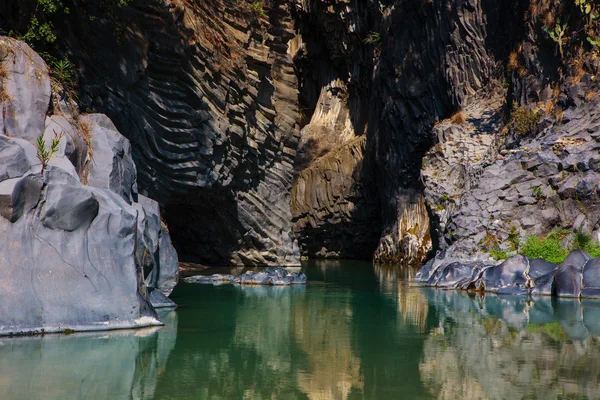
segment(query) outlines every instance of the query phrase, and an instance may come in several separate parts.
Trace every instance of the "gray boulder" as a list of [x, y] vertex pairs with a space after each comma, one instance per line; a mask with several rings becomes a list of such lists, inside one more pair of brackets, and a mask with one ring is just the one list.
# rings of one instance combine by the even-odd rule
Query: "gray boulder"
[[600, 259], [593, 259], [588, 261], [585, 265], [583, 269], [583, 287], [581, 293], [581, 297], [585, 298], [589, 298], [600, 299]]
[[528, 291], [526, 286], [527, 280], [525, 273], [529, 267], [529, 260], [523, 256], [520, 255], [510, 258], [497, 266], [487, 268], [482, 274], [480, 281], [480, 289], [490, 292], [509, 294], [527, 294]]
[[157, 278], [155, 285], [158, 288], [167, 296], [172, 292], [179, 280], [178, 257], [175, 249], [172, 243], [168, 230], [161, 226], [159, 241], [158, 273], [156, 274]]
[[553, 295], [561, 297], [579, 297], [583, 287], [583, 273], [584, 265], [592, 258], [584, 250], [575, 250], [568, 255], [559, 268], [554, 277], [553, 291]]
[[258, 271], [247, 271], [244, 273], [236, 276], [216, 274], [208, 276], [204, 276], [200, 275], [187, 278], [183, 280], [189, 283], [210, 283], [215, 284], [230, 283], [234, 283], [242, 285], [273, 285], [277, 286], [298, 285], [306, 284], [307, 279], [305, 274], [301, 272], [290, 272], [283, 268], [279, 267], [267, 267]]
[[211, 276], [198, 275], [194, 276], [185, 278], [183, 280], [188, 283], [214, 283], [233, 282], [234, 276], [227, 274], [224, 275], [220, 274], [209, 275]]
[[[151, 303], [161, 307], [174, 304], [165, 297], [177, 282], [177, 257], [166, 231], [161, 225], [158, 203], [146, 198], [137, 199], [136, 174], [129, 143], [105, 115], [93, 115], [80, 118], [73, 114], [62, 116], [46, 116], [50, 99], [48, 70], [43, 61], [25, 45], [10, 39], [0, 38], [0, 59], [6, 74], [0, 82], [2, 114], [0, 120], [0, 271], [2, 275], [0, 315], [0, 335], [47, 332], [103, 330], [157, 325], [161, 323]], [[34, 142], [43, 133], [47, 146], [56, 135], [62, 135], [58, 152], [50, 161], [47, 171], [43, 171]], [[81, 183], [89, 168], [90, 187]], [[90, 162], [88, 143], [93, 145], [94, 160]]]
[[163, 292], [155, 288], [148, 287], [147, 294], [148, 292], [147, 299], [155, 309], [164, 308], [176, 308], [177, 304], [173, 301], [163, 294]]
[[31, 167], [29, 162], [22, 147], [18, 145], [16, 141], [0, 134], [0, 181], [3, 181], [7, 179], [23, 176]]
[[549, 296], [552, 295], [552, 289], [554, 280], [554, 276], [558, 270], [558, 266], [543, 259], [531, 259], [529, 263], [530, 267], [527, 273], [530, 279], [529, 284], [531, 288], [531, 295], [545, 295]]
[[94, 155], [88, 182], [90, 186], [109, 189], [118, 194], [129, 203], [137, 199], [136, 169], [131, 154], [131, 146], [128, 140], [122, 135], [118, 131], [110, 119], [103, 114], [90, 114], [82, 117], [82, 122], [87, 124], [91, 134], [91, 141]]
[[[23, 199], [13, 204], [12, 219], [0, 218], [0, 269], [3, 275], [4, 296], [0, 308], [0, 334], [59, 332], [68, 329], [82, 331], [129, 328], [162, 324], [146, 298], [142, 272], [135, 257], [137, 229], [135, 209], [110, 191], [87, 187], [62, 170], [52, 167], [47, 171], [43, 187], [38, 175], [27, 176], [14, 186], [13, 198]], [[10, 214], [4, 210], [3, 215]]]
[[46, 114], [50, 105], [51, 89], [48, 68], [42, 58], [30, 48], [27, 44], [8, 37], [0, 37], [0, 67], [8, 72], [6, 77], [0, 82], [4, 100], [3, 104], [3, 111], [0, 115], [0, 134], [26, 139], [32, 142], [44, 132]]

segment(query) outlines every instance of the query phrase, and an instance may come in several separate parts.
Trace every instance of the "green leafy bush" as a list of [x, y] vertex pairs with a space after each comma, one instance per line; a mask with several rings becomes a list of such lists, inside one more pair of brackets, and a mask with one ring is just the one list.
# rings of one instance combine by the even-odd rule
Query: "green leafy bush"
[[562, 247], [563, 231], [553, 231], [545, 237], [541, 237], [533, 235], [527, 238], [521, 250], [521, 254], [531, 258], [541, 258], [553, 263], [558, 264], [562, 263], [569, 253], [569, 250]]
[[573, 249], [581, 249], [585, 251], [593, 257], [596, 258], [600, 257], [600, 245], [594, 242], [593, 241], [590, 235], [585, 234], [584, 232], [580, 230], [575, 235], [575, 239]]

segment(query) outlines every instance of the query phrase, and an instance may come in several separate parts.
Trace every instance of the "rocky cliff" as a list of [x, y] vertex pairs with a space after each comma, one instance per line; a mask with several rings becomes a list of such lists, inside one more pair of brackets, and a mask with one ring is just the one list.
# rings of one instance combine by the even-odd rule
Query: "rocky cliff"
[[[555, 226], [588, 233], [597, 232], [596, 85], [598, 34], [595, 4], [588, 9], [573, 2], [522, 0], [503, 2], [488, 0], [304, 0], [284, 1], [200, 0], [70, 2], [69, 23], [57, 26], [54, 50], [77, 64], [78, 91], [82, 107], [107, 114], [131, 142], [133, 158], [137, 165], [139, 192], [159, 202], [180, 257], [209, 264], [297, 264], [299, 256], [373, 258], [379, 261], [414, 265], [421, 263], [441, 249], [451, 249], [456, 257], [488, 260], [491, 250], [509, 252], [530, 234], [545, 234]], [[18, 16], [32, 14], [30, 2], [9, 1], [0, 6], [0, 29], [27, 33]]]

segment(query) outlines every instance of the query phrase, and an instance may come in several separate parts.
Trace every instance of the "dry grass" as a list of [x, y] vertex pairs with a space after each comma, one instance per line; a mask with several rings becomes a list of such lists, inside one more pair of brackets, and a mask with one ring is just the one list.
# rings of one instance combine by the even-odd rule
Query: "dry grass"
[[586, 72], [583, 66], [583, 61], [581, 60], [575, 60], [572, 65], [572, 70], [573, 72], [571, 77], [570, 78], [570, 82], [571, 84], [575, 84], [579, 83]]
[[550, 115], [553, 113], [555, 105], [555, 101], [553, 99], [549, 99], [545, 101], [542, 108], [546, 115]]
[[0, 82], [1, 82], [8, 77], [8, 69], [0, 62]]
[[453, 124], [464, 124], [467, 120], [462, 110], [460, 110], [453, 115], [452, 115], [450, 119]]
[[4, 86], [4, 80], [8, 78], [9, 71], [8, 70], [2, 63], [0, 60], [0, 102], [6, 102], [10, 100], [10, 97], [6, 90]]
[[561, 108], [557, 108], [554, 112], [554, 117], [557, 122], [562, 122], [564, 115], [563, 116], [563, 111]]
[[588, 102], [592, 100], [592, 99], [596, 97], [597, 93], [596, 91], [592, 90], [585, 95], [585, 100]]
[[91, 167], [93, 160], [94, 154], [92, 142], [92, 135], [90, 123], [88, 121], [80, 119], [79, 121], [80, 129], [81, 134], [87, 146], [87, 159], [82, 173], [81, 180], [82, 184], [87, 184], [89, 177]]
[[510, 53], [508, 63], [508, 70], [510, 71], [518, 70], [521, 64], [518, 50], [514, 50]]

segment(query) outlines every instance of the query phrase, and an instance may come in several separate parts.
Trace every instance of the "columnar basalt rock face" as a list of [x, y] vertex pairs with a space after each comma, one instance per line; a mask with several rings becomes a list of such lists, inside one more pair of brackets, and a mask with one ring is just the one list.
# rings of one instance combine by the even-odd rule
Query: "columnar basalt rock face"
[[[0, 155], [2, 168], [0, 178], [0, 269], [2, 276], [2, 304], [0, 308], [0, 335], [49, 332], [102, 330], [140, 327], [161, 324], [147, 294], [145, 275], [158, 274], [162, 278], [152, 282], [159, 289], [169, 292], [176, 281], [177, 258], [167, 256], [175, 251], [168, 241], [158, 242], [161, 231], [158, 207], [139, 200], [135, 188], [136, 174], [129, 143], [115, 128], [106, 115], [46, 115], [51, 102], [50, 81], [47, 67], [43, 60], [24, 43], [0, 37], [0, 70], [4, 71], [0, 84], [0, 108], [6, 111], [3, 115], [4, 131], [0, 133]], [[39, 136], [45, 139], [46, 152], [50, 149], [52, 138], [61, 140], [55, 155], [43, 156], [40, 144], [34, 145]], [[26, 110], [22, 114], [12, 112], [18, 109]], [[89, 178], [89, 185], [82, 184]]]
[[351, 140], [310, 164], [309, 167], [299, 172], [295, 179], [291, 194], [295, 226], [302, 253], [312, 257], [355, 258], [371, 258], [375, 248], [376, 240], [380, 232], [380, 227], [377, 221], [379, 217], [374, 199], [370, 198], [363, 185], [362, 166], [366, 141], [366, 137], [362, 136]]
[[[458, 2], [450, 1], [439, 1], [414, 3], [396, 1], [384, 10], [380, 28], [381, 38], [379, 61], [375, 68], [375, 89], [372, 94], [372, 109], [369, 124], [369, 152], [373, 155], [377, 169], [376, 175], [381, 198], [384, 223], [380, 255], [381, 260], [403, 260], [402, 251], [405, 231], [400, 226], [404, 209], [418, 209], [419, 201], [410, 200], [402, 194], [408, 187], [420, 192], [419, 172], [421, 165], [421, 158], [432, 142], [431, 129], [436, 120], [464, 106], [472, 95], [487, 83], [492, 71], [492, 59], [486, 48], [485, 23], [486, 17], [479, 1]], [[427, 240], [416, 245], [421, 248], [427, 248]], [[422, 227], [424, 218], [413, 217]], [[424, 261], [424, 256], [409, 261]]]
[[[293, 67], [289, 43], [295, 36], [288, 2], [282, 0], [265, 2], [263, 11], [251, 9], [250, 2], [234, 0], [202, 1], [172, 1], [169, 7], [161, 3], [140, 1], [121, 9], [129, 27], [117, 43], [113, 38], [114, 21], [87, 22], [94, 35], [82, 27], [73, 27], [73, 33], [80, 29], [82, 34], [67, 40], [81, 66], [82, 98], [88, 107], [106, 113], [132, 143], [133, 157], [138, 167], [138, 184], [140, 193], [158, 201], [165, 209], [165, 215], [174, 243], [183, 258], [210, 264], [295, 264], [299, 255], [291, 234], [289, 194], [298, 135], [297, 79]], [[94, 48], [94, 52], [85, 52], [82, 48]]]

